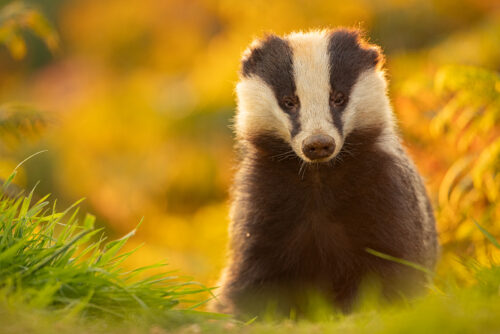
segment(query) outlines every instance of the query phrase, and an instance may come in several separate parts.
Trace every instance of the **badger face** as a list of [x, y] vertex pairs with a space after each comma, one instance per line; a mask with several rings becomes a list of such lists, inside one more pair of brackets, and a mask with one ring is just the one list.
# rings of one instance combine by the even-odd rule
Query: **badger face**
[[378, 47], [365, 43], [356, 30], [341, 29], [329, 31], [316, 31], [305, 33], [294, 33], [282, 38], [272, 35], [253, 43], [243, 56], [240, 80], [236, 88], [238, 103], [238, 110], [235, 123], [237, 136], [241, 140], [250, 140], [260, 135], [270, 135], [279, 138], [288, 144], [298, 157], [307, 162], [327, 162], [337, 155], [342, 149], [346, 137], [355, 129], [380, 127], [391, 122], [391, 112], [386, 93], [386, 84], [381, 67], [382, 58]]

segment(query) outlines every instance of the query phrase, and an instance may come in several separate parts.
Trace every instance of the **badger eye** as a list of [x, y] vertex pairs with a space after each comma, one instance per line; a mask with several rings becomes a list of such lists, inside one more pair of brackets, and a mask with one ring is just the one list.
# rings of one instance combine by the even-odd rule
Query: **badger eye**
[[346, 99], [345, 95], [341, 92], [330, 93], [330, 101], [334, 106], [339, 107], [345, 105], [347, 99]]
[[289, 111], [295, 111], [299, 104], [299, 101], [297, 96], [286, 96], [282, 99], [282, 103], [285, 108]]

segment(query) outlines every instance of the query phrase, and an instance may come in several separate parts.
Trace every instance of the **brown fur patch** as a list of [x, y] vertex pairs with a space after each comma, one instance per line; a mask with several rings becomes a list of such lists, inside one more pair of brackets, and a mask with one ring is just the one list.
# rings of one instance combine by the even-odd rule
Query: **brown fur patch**
[[[410, 286], [416, 286], [425, 280], [422, 274], [405, 266], [378, 258], [365, 251], [369, 248], [433, 268], [436, 255], [436, 235], [432, 212], [419, 210], [417, 195], [427, 197], [419, 176], [402, 150], [400, 156], [393, 156], [379, 150], [374, 145], [381, 129], [354, 131], [346, 140], [343, 150], [334, 162], [308, 165], [305, 170], [299, 157], [281, 158], [290, 148], [285, 142], [270, 135], [257, 135], [243, 143], [244, 155], [234, 184], [233, 195], [231, 242], [232, 256], [223, 281], [218, 310], [252, 315], [261, 313], [272, 300], [285, 315], [292, 309], [302, 311], [307, 291], [317, 291], [342, 309], [348, 310], [354, 301], [360, 284], [366, 277], [372, 276], [380, 278], [385, 295], [395, 295], [401, 290], [408, 292]], [[432, 240], [431, 247], [424, 247], [425, 238]]]

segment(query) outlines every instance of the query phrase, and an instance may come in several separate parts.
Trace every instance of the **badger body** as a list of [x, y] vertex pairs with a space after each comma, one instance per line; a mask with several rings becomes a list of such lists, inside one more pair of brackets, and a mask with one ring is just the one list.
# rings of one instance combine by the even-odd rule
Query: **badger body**
[[317, 293], [344, 310], [349, 310], [355, 301], [363, 281], [369, 278], [377, 278], [384, 295], [390, 298], [405, 293], [411, 294], [425, 283], [425, 275], [407, 266], [375, 256], [366, 249], [370, 249], [433, 269], [438, 251], [434, 217], [422, 180], [400, 143], [386, 91], [386, 83], [382, 67], [383, 58], [378, 47], [366, 43], [356, 30], [338, 29], [291, 34], [283, 37], [271, 35], [252, 44], [243, 56], [240, 80], [237, 86], [238, 109], [235, 121], [236, 136], [241, 158], [232, 191], [229, 262], [221, 276], [219, 296], [212, 306], [215, 310], [252, 316], [263, 312], [269, 304], [286, 314], [292, 310], [300, 312], [306, 307], [308, 293]]

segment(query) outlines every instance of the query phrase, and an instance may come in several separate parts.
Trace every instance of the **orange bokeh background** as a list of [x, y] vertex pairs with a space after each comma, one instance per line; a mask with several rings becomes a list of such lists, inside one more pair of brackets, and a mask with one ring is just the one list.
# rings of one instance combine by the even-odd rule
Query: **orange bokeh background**
[[[17, 58], [5, 47], [0, 48], [0, 104], [18, 102], [31, 106], [44, 118], [44, 125], [39, 133], [16, 141], [4, 140], [0, 146], [0, 176], [5, 178], [17, 163], [35, 151], [49, 150], [26, 162], [17, 181], [20, 186], [30, 189], [39, 181], [36, 194], [52, 193], [60, 209], [85, 196], [83, 209], [96, 215], [100, 224], [116, 237], [123, 235], [145, 219], [129, 247], [145, 244], [129, 263], [134, 266], [163, 261], [204, 283], [213, 285], [224, 263], [227, 238], [228, 191], [236, 162], [230, 125], [235, 106], [233, 93], [241, 53], [253, 39], [267, 32], [284, 33], [296, 30], [342, 26], [362, 27], [372, 43], [381, 44], [387, 59], [386, 67], [391, 99], [408, 149], [424, 176], [438, 215], [445, 261], [449, 253], [456, 257], [474, 251], [485, 258], [491, 251], [477, 251], [484, 238], [473, 227], [471, 217], [476, 217], [496, 235], [500, 234], [500, 210], [493, 196], [487, 201], [473, 200], [465, 214], [451, 205], [464, 209], [466, 205], [439, 199], [443, 178], [455, 162], [467, 155], [478, 156], [500, 134], [495, 121], [486, 134], [477, 131], [478, 140], [460, 148], [458, 135], [448, 131], [461, 121], [453, 117], [446, 128], [436, 125], [436, 119], [451, 98], [436, 87], [436, 75], [447, 65], [467, 65], [497, 73], [500, 68], [500, 8], [497, 1], [449, 0], [419, 1], [315, 1], [106, 0], [32, 1], [58, 34], [58, 48], [50, 48], [30, 32], [23, 32], [26, 43], [26, 55]], [[493, 182], [499, 182], [498, 174], [493, 174]], [[479, 184], [474, 191], [483, 191]]]

